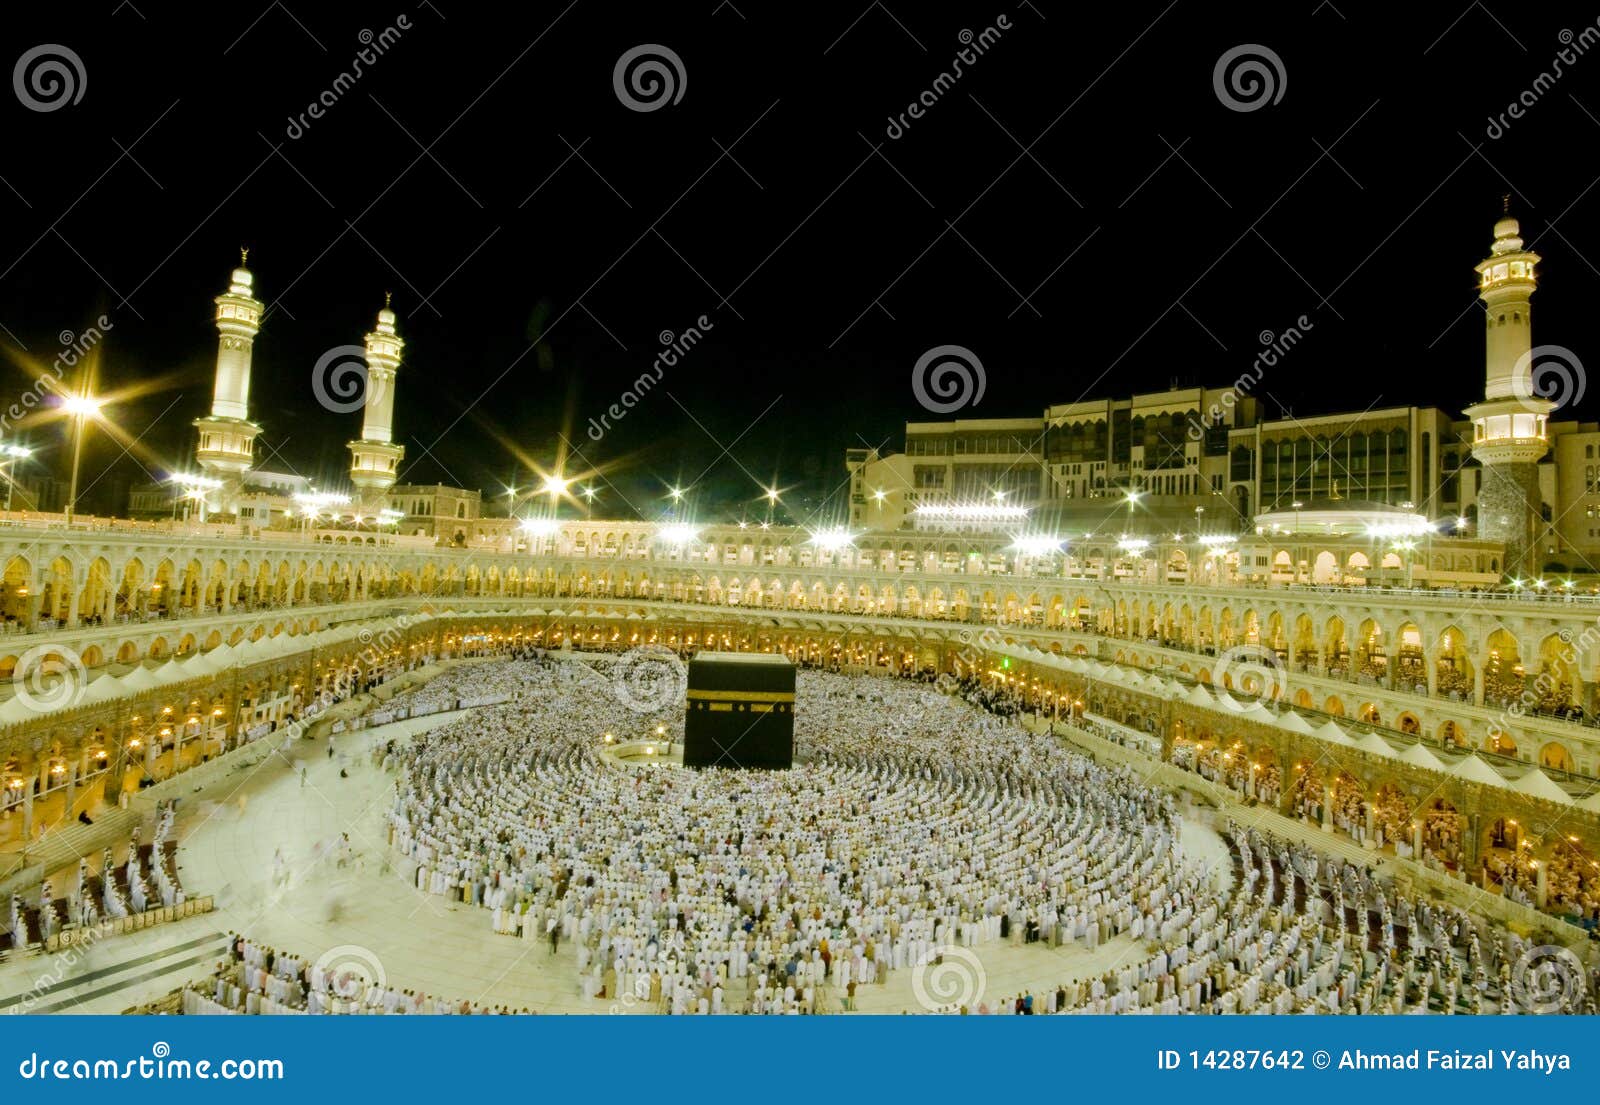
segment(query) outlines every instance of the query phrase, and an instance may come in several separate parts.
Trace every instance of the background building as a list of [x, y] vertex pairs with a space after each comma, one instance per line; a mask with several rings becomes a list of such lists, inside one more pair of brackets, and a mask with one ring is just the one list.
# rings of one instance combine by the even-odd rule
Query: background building
[[475, 532], [474, 524], [482, 513], [482, 491], [436, 485], [395, 485], [387, 491], [390, 508], [402, 514], [397, 529], [402, 534], [433, 537], [443, 544], [466, 544]]
[[1040, 417], [906, 423], [904, 454], [849, 449], [850, 525], [863, 530], [983, 529], [1020, 535], [1113, 538], [1124, 534], [1159, 541], [1181, 535], [1252, 533], [1260, 516], [1289, 517], [1294, 511], [1343, 503], [1415, 512], [1444, 532], [1472, 534], [1506, 544], [1506, 575], [1591, 571], [1600, 560], [1600, 425], [1548, 420], [1555, 403], [1534, 391], [1549, 382], [1536, 379], [1530, 319], [1538, 256], [1523, 249], [1518, 221], [1507, 216], [1496, 223], [1490, 257], [1477, 267], [1487, 326], [1484, 399], [1457, 417], [1440, 407], [1399, 407], [1266, 418], [1249, 390], [1290, 356], [1301, 335], [1295, 327], [1276, 337], [1231, 386], [1184, 388], [1048, 406]]

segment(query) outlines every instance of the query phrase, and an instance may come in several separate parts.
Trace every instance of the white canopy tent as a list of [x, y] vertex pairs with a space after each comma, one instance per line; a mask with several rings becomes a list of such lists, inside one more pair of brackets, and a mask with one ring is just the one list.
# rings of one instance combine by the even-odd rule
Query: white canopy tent
[[1548, 775], [1541, 769], [1537, 767], [1510, 783], [1510, 789], [1532, 797], [1563, 804], [1575, 804], [1570, 795]]
[[1449, 773], [1465, 781], [1486, 785], [1505, 787], [1507, 783], [1506, 779], [1488, 763], [1475, 753], [1463, 757], [1459, 762], [1446, 767]]
[[1315, 730], [1315, 735], [1322, 740], [1346, 746], [1356, 746], [1357, 742], [1330, 718]]
[[[1316, 731], [1305, 718], [1296, 711], [1291, 709], [1278, 716], [1276, 720], [1279, 727], [1304, 735], [1314, 735]], [[1338, 731], [1337, 726], [1333, 728]], [[1339, 732], [1342, 738], [1342, 731]]]
[[[1364, 733], [1353, 741], [1355, 747], [1369, 753], [1390, 758], [1400, 758], [1392, 746], [1383, 738], [1374, 732], [1369, 732]], [[1436, 766], [1442, 767], [1442, 763]]]
[[1425, 745], [1419, 742], [1410, 745], [1400, 752], [1396, 758], [1410, 765], [1436, 771], [1441, 771], [1445, 770], [1444, 762]]

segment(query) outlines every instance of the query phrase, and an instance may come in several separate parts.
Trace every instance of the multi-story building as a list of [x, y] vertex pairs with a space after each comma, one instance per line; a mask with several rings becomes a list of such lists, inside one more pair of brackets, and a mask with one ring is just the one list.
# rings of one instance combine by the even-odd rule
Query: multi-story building
[[405, 485], [394, 485], [386, 491], [390, 508], [403, 515], [398, 524], [398, 531], [404, 534], [434, 537], [441, 544], [465, 545], [473, 538], [483, 507], [481, 491], [458, 488], [442, 485]]
[[986, 528], [1030, 537], [1131, 536], [1157, 541], [1173, 534], [1240, 534], [1256, 528], [1257, 517], [1340, 504], [1412, 510], [1443, 531], [1477, 533], [1508, 545], [1507, 575], [1591, 571], [1600, 560], [1600, 425], [1549, 419], [1554, 403], [1536, 394], [1530, 312], [1538, 256], [1523, 249], [1517, 220], [1505, 217], [1496, 224], [1490, 258], [1477, 267], [1486, 317], [1485, 400], [1456, 417], [1443, 408], [1411, 406], [1268, 418], [1250, 391], [1265, 375], [1291, 361], [1308, 322], [1270, 338], [1250, 370], [1227, 387], [1183, 388], [1045, 407], [1041, 417], [907, 423], [903, 454], [854, 449], [847, 452], [852, 526], [875, 529]]

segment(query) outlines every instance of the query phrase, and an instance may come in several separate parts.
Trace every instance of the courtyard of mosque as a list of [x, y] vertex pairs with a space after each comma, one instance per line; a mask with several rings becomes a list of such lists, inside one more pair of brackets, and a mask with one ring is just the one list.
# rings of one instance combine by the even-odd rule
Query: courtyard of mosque
[[[1373, 852], [1152, 756], [1113, 725], [1053, 725], [992, 688], [802, 671], [797, 767], [791, 772], [688, 771], [677, 763], [683, 732], [651, 687], [615, 693], [629, 676], [615, 656], [526, 652], [426, 667], [433, 679], [330, 732], [278, 742], [165, 784], [178, 801], [143, 831], [173, 842], [180, 897], [205, 896], [212, 910], [0, 965], [6, 999], [15, 1011], [714, 1013], [1365, 1011], [1581, 1011], [1592, 999], [1591, 974], [1578, 953], [1547, 942], [1538, 912], [1464, 887], [1439, 890], [1416, 864]], [[421, 716], [389, 722], [409, 701]]]

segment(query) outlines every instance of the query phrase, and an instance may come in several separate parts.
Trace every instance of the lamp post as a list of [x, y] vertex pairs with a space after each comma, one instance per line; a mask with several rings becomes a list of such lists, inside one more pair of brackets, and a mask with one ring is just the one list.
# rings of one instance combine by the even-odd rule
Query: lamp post
[[65, 506], [65, 520], [68, 527], [72, 524], [76, 498], [85, 421], [97, 415], [103, 402], [83, 392], [64, 399], [62, 409], [73, 419], [73, 455], [68, 496]]
[[5, 472], [6, 484], [5, 510], [8, 514], [12, 508], [12, 496], [16, 481], [15, 474], [15, 462], [32, 456], [32, 449], [15, 445], [6, 445], [0, 450], [6, 461]]

